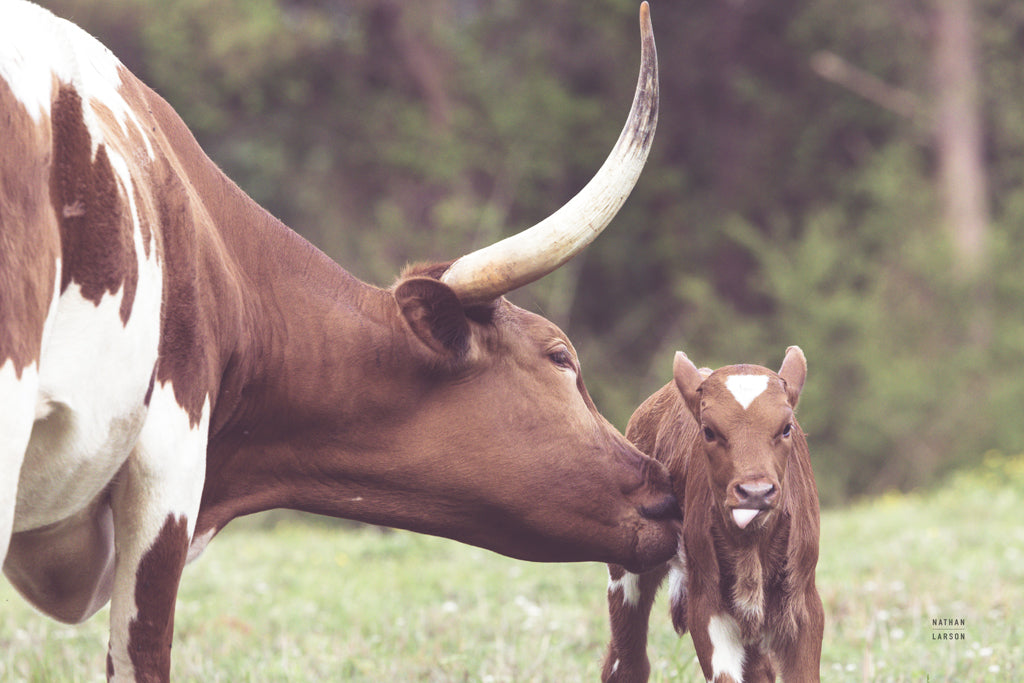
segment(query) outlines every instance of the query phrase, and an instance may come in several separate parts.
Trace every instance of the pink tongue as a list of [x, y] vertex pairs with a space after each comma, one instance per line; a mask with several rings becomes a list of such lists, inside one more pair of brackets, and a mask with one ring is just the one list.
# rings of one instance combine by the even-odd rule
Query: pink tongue
[[740, 529], [744, 528], [759, 514], [760, 510], [746, 509], [735, 509], [732, 511], [735, 522]]

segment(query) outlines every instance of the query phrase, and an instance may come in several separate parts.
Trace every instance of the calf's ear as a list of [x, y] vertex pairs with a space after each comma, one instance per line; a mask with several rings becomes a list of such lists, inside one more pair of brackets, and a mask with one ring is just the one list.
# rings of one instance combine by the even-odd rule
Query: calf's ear
[[464, 308], [453, 290], [439, 281], [428, 277], [411, 277], [400, 282], [394, 290], [394, 295], [403, 316], [416, 336], [434, 352], [456, 360], [465, 356], [469, 348], [470, 330]]
[[673, 367], [673, 376], [676, 386], [690, 411], [696, 420], [700, 421], [700, 386], [707, 375], [701, 372], [690, 360], [684, 352], [678, 350], [675, 355]]
[[791, 405], [795, 410], [807, 375], [807, 364], [806, 359], [801, 349], [796, 345], [788, 347], [783, 363], [778, 373], [785, 382], [788, 398]]

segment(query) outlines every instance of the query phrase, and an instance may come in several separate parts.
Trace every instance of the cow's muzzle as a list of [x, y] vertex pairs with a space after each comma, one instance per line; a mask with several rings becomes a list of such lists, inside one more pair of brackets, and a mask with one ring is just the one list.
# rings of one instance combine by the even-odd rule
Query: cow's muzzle
[[661, 499], [651, 504], [640, 506], [639, 510], [641, 515], [646, 519], [659, 521], [661, 520], [682, 519], [682, 513], [675, 497], [671, 495], [667, 495]]

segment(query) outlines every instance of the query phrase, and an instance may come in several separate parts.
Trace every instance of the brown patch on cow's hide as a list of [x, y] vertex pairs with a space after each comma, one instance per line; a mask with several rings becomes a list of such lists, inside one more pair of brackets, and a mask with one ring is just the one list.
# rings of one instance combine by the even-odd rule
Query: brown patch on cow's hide
[[[214, 300], [202, 293], [208, 289], [210, 272], [224, 265], [209, 263], [201, 246], [203, 234], [215, 231], [207, 212], [181, 165], [180, 153], [203, 154], [194, 143], [182, 151], [170, 136], [179, 129], [188, 131], [167, 104], [126, 70], [122, 70], [120, 92], [146, 130], [140, 130], [132, 121], [126, 122], [127, 134], [124, 144], [127, 149], [135, 149], [138, 169], [133, 171], [135, 202], [142, 242], [148, 256], [154, 247], [162, 266], [163, 284], [161, 331], [155, 380], [162, 385], [170, 382], [177, 402], [188, 414], [193, 427], [199, 424], [206, 397], [214, 392], [216, 374], [211, 369], [217, 359], [217, 348], [211, 330], [221, 317], [229, 318], [230, 303], [225, 297]], [[96, 114], [102, 119], [114, 116], [100, 106]], [[155, 155], [151, 160], [146, 154], [146, 141], [147, 137]]]
[[189, 542], [186, 518], [169, 514], [155, 541], [142, 558], [136, 572], [135, 598], [137, 613], [129, 626], [128, 652], [135, 670], [150, 672], [169, 672], [175, 602], [181, 571], [184, 566]]
[[53, 293], [59, 247], [57, 226], [48, 195], [49, 130], [46, 122], [36, 123], [5, 81], [0, 77], [0, 316], [0, 367], [10, 360], [18, 377], [23, 369], [39, 357], [43, 326]]
[[59, 222], [62, 251], [61, 292], [72, 282], [80, 284], [82, 297], [98, 305], [105, 293], [113, 294], [124, 287], [120, 316], [124, 324], [129, 318], [137, 284], [138, 269], [133, 238], [133, 226], [127, 201], [109, 160], [106, 143], [100, 141], [93, 159], [92, 140], [84, 119], [82, 98], [71, 86], [61, 85], [52, 106], [53, 164], [49, 183], [53, 208]]
[[[157, 218], [162, 230], [164, 263], [163, 327], [160, 341], [157, 380], [162, 383], [171, 382], [177, 402], [189, 413], [191, 426], [198, 426], [206, 398], [212, 389], [207, 356], [210, 345], [205, 326], [199, 291], [201, 286], [199, 269], [201, 256], [197, 247], [197, 227], [195, 223], [195, 207], [185, 185], [165, 159], [160, 159], [154, 165]], [[214, 301], [206, 311], [218, 311]]]
[[[125, 150], [126, 161], [130, 164], [148, 164], [150, 160], [145, 153], [149, 144], [144, 132], [136, 126], [131, 116], [121, 121], [109, 107], [100, 102], [92, 100], [89, 105], [102, 124], [109, 140], [117, 149]], [[139, 187], [139, 179], [133, 176], [132, 193], [136, 208], [136, 215], [145, 257], [150, 257], [153, 234], [150, 223], [151, 210], [146, 210]], [[132, 90], [126, 86], [134, 77], [128, 71], [122, 71], [122, 81], [126, 84], [122, 88], [122, 94], [127, 99]]]

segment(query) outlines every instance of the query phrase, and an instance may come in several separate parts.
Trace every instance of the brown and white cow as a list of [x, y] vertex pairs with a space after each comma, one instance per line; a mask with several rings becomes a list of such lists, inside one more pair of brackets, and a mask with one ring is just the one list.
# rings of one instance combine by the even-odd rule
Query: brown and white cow
[[35, 607], [61, 621], [80, 622], [111, 600], [107, 677], [116, 680], [168, 680], [176, 592], [182, 568], [232, 518], [269, 508], [285, 507], [436, 534], [529, 560], [618, 562], [638, 572], [665, 561], [676, 549], [678, 511], [665, 467], [641, 454], [597, 412], [583, 384], [575, 350], [555, 324], [510, 304], [502, 294], [548, 273], [585, 246], [616, 214], [643, 168], [657, 119], [656, 55], [646, 5], [641, 9], [642, 65], [633, 110], [607, 162], [580, 194], [538, 226], [448, 264], [410, 269], [388, 290], [361, 283], [256, 205], [209, 160], [169, 106], [125, 69], [109, 51], [78, 28], [23, 0], [0, 0], [0, 556], [6, 576]]
[[601, 680], [621, 683], [647, 681], [650, 668], [646, 652], [649, 616], [656, 593], [665, 576], [669, 575], [670, 611], [675, 629], [681, 636], [689, 629], [705, 679], [719, 683], [773, 681], [777, 670], [785, 681], [817, 681], [825, 614], [815, 584], [819, 536], [819, 505], [806, 439], [793, 414], [808, 371], [802, 350], [790, 346], [778, 374], [757, 365], [733, 365], [714, 371], [699, 369], [680, 351], [674, 360], [674, 379], [646, 400], [632, 416], [626, 434], [639, 448], [668, 466], [684, 515], [682, 540], [677, 556], [660, 567], [638, 574], [611, 564], [608, 594], [611, 636]]

